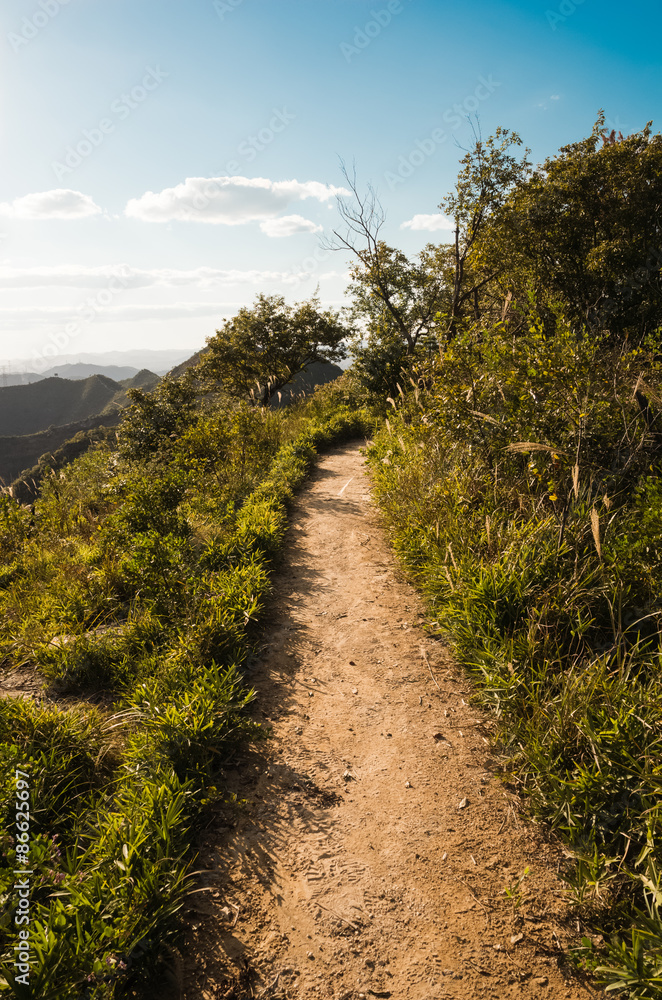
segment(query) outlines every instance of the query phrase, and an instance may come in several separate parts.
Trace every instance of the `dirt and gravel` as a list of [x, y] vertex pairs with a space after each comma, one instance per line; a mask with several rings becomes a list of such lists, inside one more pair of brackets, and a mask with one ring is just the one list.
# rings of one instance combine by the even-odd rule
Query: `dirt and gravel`
[[471, 687], [443, 644], [423, 631], [421, 602], [397, 569], [372, 499], [358, 442], [324, 455], [293, 509], [283, 563], [274, 579], [272, 625], [249, 679], [258, 691], [255, 714], [273, 728], [273, 738], [258, 752], [243, 755], [226, 770], [225, 781], [246, 803], [220, 810], [200, 842], [200, 888], [187, 911], [188, 941], [178, 964], [185, 1000], [252, 997], [349, 1000], [372, 996], [408, 1000], [545, 997], [583, 999], [597, 994], [562, 963], [563, 950], [576, 932], [557, 873], [561, 852], [521, 819], [516, 798], [498, 779], [490, 716], [470, 703]]

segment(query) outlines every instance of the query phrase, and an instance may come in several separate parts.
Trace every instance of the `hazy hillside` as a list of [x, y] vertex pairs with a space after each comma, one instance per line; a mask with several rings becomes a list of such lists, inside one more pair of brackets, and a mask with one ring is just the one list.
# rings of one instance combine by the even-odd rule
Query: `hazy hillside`
[[0, 436], [34, 434], [51, 426], [69, 424], [101, 413], [123, 388], [116, 382], [99, 374], [83, 380], [75, 381], [53, 377], [25, 386], [13, 386], [0, 389]]
[[292, 379], [291, 383], [281, 390], [281, 398], [276, 397], [271, 400], [271, 406], [280, 406], [285, 405], [298, 395], [302, 393], [307, 394], [313, 391], [317, 386], [325, 384], [334, 380], [343, 374], [343, 370], [338, 365], [330, 363], [312, 362], [305, 370], [300, 372]]
[[109, 365], [89, 363], [69, 363], [56, 365], [44, 372], [42, 377], [46, 378], [57, 375], [61, 378], [76, 380], [85, 379], [95, 374], [99, 374], [118, 382], [131, 378], [137, 374], [139, 369], [133, 366]]
[[198, 364], [202, 356], [205, 352], [207, 348], [203, 348], [172, 368], [168, 373], [170, 377], [179, 378], [188, 369]]
[[160, 380], [160, 376], [146, 369], [143, 369], [130, 377], [121, 380], [119, 384], [125, 389], [139, 387], [149, 391], [156, 386]]
[[[130, 367], [135, 372], [145, 368], [160, 375], [164, 374], [174, 366], [184, 361], [191, 354], [191, 349], [183, 349], [137, 349], [124, 351], [94, 352], [80, 352], [76, 354], [64, 354], [50, 360], [49, 372], [42, 372], [39, 377], [57, 372], [61, 375], [66, 365], [89, 365], [102, 374], [109, 374], [103, 370], [111, 366]], [[0, 369], [5, 369], [13, 375], [24, 373], [34, 373], [35, 358], [11, 359], [0, 358]]]
[[7, 486], [22, 474], [36, 465], [41, 457], [47, 454], [56, 452], [79, 433], [93, 430], [101, 426], [112, 427], [119, 422], [121, 412], [118, 407], [114, 412], [107, 413], [102, 416], [97, 415], [84, 420], [40, 431], [34, 434], [18, 436], [0, 436], [0, 481]]
[[8, 386], [21, 385], [26, 385], [43, 380], [45, 376], [32, 372], [26, 372], [18, 373], [6, 370], [0, 370], [0, 388]]

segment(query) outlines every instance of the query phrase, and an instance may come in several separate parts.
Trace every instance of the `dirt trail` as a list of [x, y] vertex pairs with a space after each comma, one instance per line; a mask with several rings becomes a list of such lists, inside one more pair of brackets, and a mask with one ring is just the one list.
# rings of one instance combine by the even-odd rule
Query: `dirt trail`
[[[225, 778], [248, 801], [244, 810], [226, 817], [224, 826], [208, 830], [201, 847], [201, 866], [210, 870], [202, 882], [213, 889], [195, 896], [183, 969], [186, 1000], [226, 997], [327, 998], [392, 997], [396, 1000], [440, 1000], [446, 998], [555, 996], [576, 999], [596, 995], [587, 987], [561, 973], [558, 957], [567, 937], [564, 900], [555, 874], [558, 858], [536, 833], [518, 819], [515, 800], [491, 774], [488, 716], [469, 704], [470, 688], [442, 645], [420, 629], [421, 605], [414, 591], [400, 576], [370, 500], [362, 458], [356, 442], [325, 455], [293, 510], [284, 565], [275, 578], [274, 625], [250, 678], [259, 692], [258, 711], [273, 724], [274, 737], [263, 752], [243, 758]], [[512, 897], [505, 895], [528, 865], [530, 871]]]

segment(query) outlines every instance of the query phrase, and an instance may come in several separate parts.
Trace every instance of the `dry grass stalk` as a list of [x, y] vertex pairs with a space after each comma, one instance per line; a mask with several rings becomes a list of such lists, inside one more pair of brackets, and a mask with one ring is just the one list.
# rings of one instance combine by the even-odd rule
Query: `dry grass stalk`
[[471, 410], [472, 415], [479, 417], [495, 425], [499, 426], [499, 421], [495, 418], [490, 415], [477, 410]]
[[[516, 442], [507, 446], [506, 450], [516, 453], [535, 452], [546, 452], [552, 454], [563, 456], [567, 456], [567, 453], [557, 448], [540, 443], [532, 442]], [[478, 415], [485, 416], [483, 414]]]
[[600, 559], [602, 559], [600, 535], [599, 516], [596, 508], [593, 506], [591, 513], [591, 524], [592, 532], [597, 552]]

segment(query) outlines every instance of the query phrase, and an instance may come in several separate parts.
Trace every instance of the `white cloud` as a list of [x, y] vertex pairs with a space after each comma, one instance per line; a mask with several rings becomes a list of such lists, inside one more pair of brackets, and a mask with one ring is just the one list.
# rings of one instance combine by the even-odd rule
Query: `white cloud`
[[56, 265], [27, 268], [0, 266], [0, 288], [15, 289], [46, 287], [105, 288], [112, 281], [115, 288], [119, 285], [132, 289], [154, 287], [168, 287], [189, 286], [203, 289], [222, 286], [287, 282], [293, 280], [291, 272], [263, 270], [224, 270], [204, 266], [189, 270], [167, 269], [142, 269], [121, 265], [88, 266], [82, 265]]
[[[93, 321], [106, 323], [153, 320], [165, 321], [195, 317], [218, 316], [226, 315], [242, 303], [204, 303], [181, 302], [161, 305], [141, 304], [113, 307], [98, 306], [94, 311]], [[78, 309], [66, 306], [28, 306], [0, 308], [0, 319], [7, 328], [26, 328], [80, 321], [89, 322], [89, 308], [82, 307]]]
[[10, 218], [31, 220], [54, 219], [74, 219], [92, 216], [100, 214], [102, 210], [91, 197], [80, 192], [68, 189], [55, 189], [53, 190], [33, 193], [17, 198], [10, 202], [0, 203], [0, 214]]
[[417, 214], [411, 219], [402, 223], [400, 229], [409, 229], [415, 231], [427, 231], [452, 230], [456, 227], [454, 221], [439, 213], [435, 214]]
[[560, 95], [554, 94], [556, 95], [551, 95], [550, 99], [555, 101], [560, 99]]
[[276, 238], [281, 237], [286, 237], [303, 232], [312, 233], [323, 231], [323, 227], [299, 215], [295, 214], [272, 219], [265, 220], [259, 224], [261, 229], [267, 236]]
[[227, 225], [237, 225], [253, 221], [261, 221], [275, 217], [291, 203], [311, 198], [324, 202], [339, 194], [348, 195], [347, 190], [313, 181], [274, 181], [264, 178], [254, 178], [222, 176], [209, 178], [189, 178], [173, 188], [167, 188], [157, 193], [150, 191], [128, 202], [125, 211], [126, 216], [148, 222], [193, 221]]

